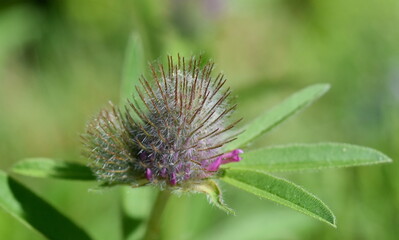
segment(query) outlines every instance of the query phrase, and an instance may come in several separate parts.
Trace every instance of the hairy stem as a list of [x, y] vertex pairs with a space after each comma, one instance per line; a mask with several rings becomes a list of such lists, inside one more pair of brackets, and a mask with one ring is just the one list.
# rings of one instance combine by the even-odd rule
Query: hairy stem
[[170, 191], [164, 190], [166, 191], [160, 191], [153, 206], [149, 219], [147, 226], [146, 232], [144, 236], [143, 240], [159, 240], [160, 238], [161, 222], [163, 213], [170, 195]]

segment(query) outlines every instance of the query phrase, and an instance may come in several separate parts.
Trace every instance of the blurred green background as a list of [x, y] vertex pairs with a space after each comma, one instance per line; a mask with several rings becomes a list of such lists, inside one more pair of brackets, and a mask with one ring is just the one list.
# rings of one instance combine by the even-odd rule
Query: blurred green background
[[[327, 203], [336, 214], [338, 229], [333, 228], [286, 208], [225, 186], [226, 201], [239, 213], [237, 217], [229, 216], [207, 204], [205, 197], [199, 195], [174, 197], [168, 207], [163, 233], [165, 239], [254, 239], [397, 239], [399, 235], [399, 163], [399, 99], [399, 2], [395, 0], [347, 0], [323, 1], [301, 0], [163, 0], [57, 0], [1, 0], [0, 6], [0, 169], [7, 169], [22, 158], [40, 156], [85, 162], [80, 155], [81, 149], [79, 137], [89, 119], [110, 100], [117, 102], [125, 52], [129, 37], [134, 33], [142, 38], [147, 61], [162, 59], [168, 54], [189, 56], [202, 53], [216, 62], [216, 70], [225, 72], [240, 105], [236, 116], [245, 116], [245, 121], [249, 121], [293, 92], [309, 84], [323, 82], [332, 83], [332, 90], [313, 106], [256, 142], [251, 147], [296, 142], [338, 141], [368, 146], [382, 151], [395, 160], [390, 165], [345, 169], [338, 169], [282, 175], [309, 189]], [[30, 178], [14, 176], [89, 231], [95, 239], [121, 239], [121, 191], [125, 191], [125, 203], [133, 216], [147, 215], [148, 208], [137, 206], [151, 205], [146, 191], [117, 188], [99, 193], [87, 190], [96, 184]], [[43, 239], [0, 210], [0, 239]]]

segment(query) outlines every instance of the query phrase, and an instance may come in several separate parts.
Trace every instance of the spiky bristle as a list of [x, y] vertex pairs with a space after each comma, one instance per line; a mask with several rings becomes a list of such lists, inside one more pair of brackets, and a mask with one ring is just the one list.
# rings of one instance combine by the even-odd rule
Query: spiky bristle
[[[123, 113], [113, 105], [109, 111], [104, 111], [88, 125], [85, 136], [89, 158], [93, 160], [91, 166], [100, 181], [111, 183], [125, 183], [134, 184], [141, 179], [147, 179], [149, 183], [158, 184], [162, 187], [171, 186], [185, 187], [190, 182], [200, 181], [214, 175], [222, 161], [222, 156], [227, 156], [221, 149], [223, 145], [236, 139], [229, 131], [241, 120], [230, 122], [229, 117], [236, 107], [230, 103], [230, 88], [224, 89], [226, 80], [222, 73], [212, 78], [213, 62], [208, 62], [201, 66], [201, 58], [191, 58], [187, 64], [185, 59], [178, 56], [176, 64], [171, 56], [168, 56], [168, 71], [164, 69], [163, 65], [150, 65], [153, 81], [148, 81], [144, 76], [140, 77], [141, 87], [136, 86], [137, 99], [133, 98], [133, 102], [128, 101]], [[238, 159], [238, 153], [231, 158]], [[216, 161], [220, 162], [215, 169]]]

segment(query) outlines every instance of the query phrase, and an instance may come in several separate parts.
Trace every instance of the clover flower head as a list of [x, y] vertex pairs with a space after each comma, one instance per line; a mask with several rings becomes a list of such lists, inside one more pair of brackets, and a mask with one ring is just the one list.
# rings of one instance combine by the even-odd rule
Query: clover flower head
[[143, 184], [153, 184], [165, 188], [172, 188], [189, 189], [191, 184], [198, 184], [205, 180], [216, 176], [221, 164], [239, 161], [242, 150], [238, 149], [228, 152], [223, 152], [223, 146], [237, 138], [233, 128], [241, 119], [233, 121], [229, 119], [237, 106], [231, 104], [231, 93], [230, 88], [224, 88], [226, 80], [221, 72], [215, 77], [211, 74], [215, 64], [211, 62], [203, 63], [201, 57], [197, 58], [193, 57], [188, 61], [178, 55], [177, 62], [169, 56], [167, 69], [162, 64], [150, 65], [152, 81], [147, 80], [143, 75], [140, 79], [141, 87], [135, 87], [137, 97], [127, 103], [122, 110], [112, 104], [109, 109], [104, 110], [87, 125], [86, 132], [83, 136], [86, 147], [86, 153], [91, 160], [90, 166], [98, 180], [106, 184], [129, 184], [135, 186], [139, 186]]

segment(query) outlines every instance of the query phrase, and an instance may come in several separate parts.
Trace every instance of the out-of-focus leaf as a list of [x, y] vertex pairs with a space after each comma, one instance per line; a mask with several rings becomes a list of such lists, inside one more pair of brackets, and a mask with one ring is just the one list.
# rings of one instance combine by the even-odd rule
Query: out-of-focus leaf
[[219, 187], [216, 182], [212, 180], [209, 180], [201, 184], [193, 186], [193, 190], [196, 191], [204, 193], [208, 196], [208, 200], [213, 204], [222, 210], [229, 214], [235, 214], [235, 212], [225, 204], [222, 195], [222, 193]]
[[[245, 212], [240, 212], [239, 217], [231, 217], [219, 222], [216, 224], [210, 224], [206, 230], [201, 232], [195, 236], [193, 240], [217, 240], [224, 239], [233, 240], [254, 239], [252, 240], [263, 239], [259, 236], [268, 236], [264, 239], [297, 239], [304, 232], [315, 232], [318, 228], [311, 219], [305, 219], [299, 214], [293, 214], [289, 211], [284, 211], [271, 207], [259, 209], [258, 205], [257, 205]], [[205, 221], [209, 221], [207, 218]]]
[[270, 172], [279, 171], [290, 171], [339, 167], [347, 167], [391, 162], [392, 160], [381, 152], [370, 148], [342, 143], [318, 143], [316, 144], [295, 144], [269, 147], [252, 151], [242, 154], [243, 160], [240, 162], [230, 164], [226, 166], [232, 168], [264, 170]]
[[12, 167], [12, 171], [19, 174], [34, 177], [52, 178], [56, 178], [72, 180], [95, 180], [95, 178], [91, 171], [89, 167], [81, 164], [72, 162], [56, 161], [51, 159], [45, 158], [30, 158], [21, 161], [17, 163]]
[[322, 221], [327, 223], [335, 227], [335, 217], [329, 208], [319, 199], [302, 188], [284, 179], [278, 178], [259, 171], [240, 169], [226, 169], [222, 175], [221, 179], [227, 183], [261, 197], [274, 201]]
[[121, 214], [122, 216], [122, 232], [124, 239], [130, 238], [128, 237], [135, 234], [135, 233], [139, 228], [142, 225], [143, 219], [134, 218], [128, 215], [122, 208]]
[[123, 229], [124, 235], [126, 239], [142, 239], [144, 232], [146, 223], [145, 219], [147, 219], [151, 211], [154, 201], [156, 197], [156, 192], [153, 188], [149, 187], [132, 188], [124, 186], [122, 193], [122, 210], [124, 215], [123, 222]]
[[0, 170], [0, 206], [18, 220], [30, 229], [36, 231], [49, 239], [57, 239], [61, 240], [70, 239], [91, 239], [91, 237], [82, 229], [52, 206], [23, 185], [12, 178]]
[[125, 186], [123, 188], [123, 200], [122, 198], [123, 203], [124, 211], [131, 217], [139, 219], [143, 219], [147, 218], [150, 213], [151, 209], [156, 197], [156, 192], [154, 188], [146, 186], [145, 187], [133, 188]]
[[125, 104], [127, 99], [131, 99], [132, 95], [136, 96], [135, 86], [139, 84], [139, 78], [141, 74], [144, 74], [145, 59], [144, 55], [143, 46], [140, 36], [137, 34], [132, 34], [129, 40], [127, 48], [125, 54], [125, 59], [123, 69], [122, 81], [120, 93], [120, 103]]
[[[19, 4], [2, 9], [0, 16], [0, 36], [2, 36], [0, 39], [0, 66], [7, 56], [9, 54], [19, 49], [23, 46], [31, 41], [40, 38], [40, 28], [43, 19], [39, 11], [35, 8], [26, 4]], [[1, 72], [4, 69], [0, 69]]]
[[305, 88], [286, 99], [283, 102], [257, 118], [242, 129], [244, 132], [240, 134], [238, 139], [226, 145], [224, 149], [227, 151], [235, 149], [243, 146], [262, 134], [270, 130], [302, 109], [308, 106], [314, 101], [320, 97], [330, 89], [330, 85], [326, 84], [317, 84]]

